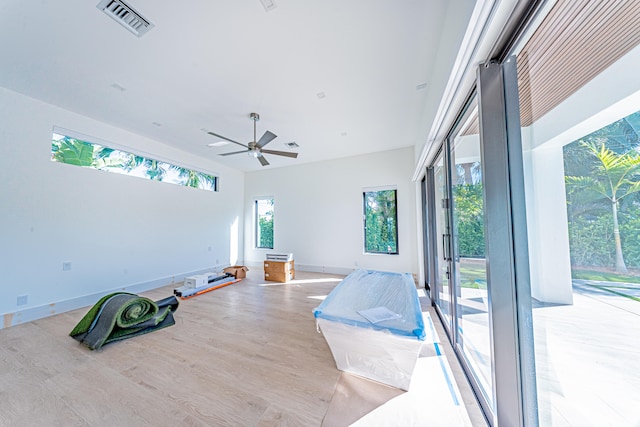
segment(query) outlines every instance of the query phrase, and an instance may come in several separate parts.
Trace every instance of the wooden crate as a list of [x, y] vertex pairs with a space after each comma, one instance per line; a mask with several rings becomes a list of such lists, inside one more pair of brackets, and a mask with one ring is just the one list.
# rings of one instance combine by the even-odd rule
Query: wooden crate
[[264, 261], [265, 280], [269, 281], [282, 282], [287, 282], [295, 278], [295, 273], [294, 260], [286, 262], [270, 261]]

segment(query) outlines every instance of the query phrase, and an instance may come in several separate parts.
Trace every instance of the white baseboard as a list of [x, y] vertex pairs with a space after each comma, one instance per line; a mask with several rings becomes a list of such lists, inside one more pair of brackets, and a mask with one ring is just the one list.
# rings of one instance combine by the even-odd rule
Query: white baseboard
[[109, 293], [120, 292], [139, 293], [165, 286], [183, 282], [186, 277], [211, 271], [218, 271], [228, 265], [221, 265], [208, 268], [175, 275], [135, 284], [111, 289], [96, 293], [39, 306], [25, 308], [14, 312], [6, 313], [3, 316], [3, 320], [0, 324], [1, 329], [65, 312], [93, 305], [101, 298]]
[[309, 265], [301, 264], [296, 264], [295, 267], [297, 271], [313, 272], [322, 273], [343, 275], [347, 275], [351, 273], [357, 269], [344, 267], [326, 266]]
[[[340, 267], [330, 266], [325, 266], [305, 264], [300, 264], [294, 261], [295, 263], [295, 270], [298, 271], [311, 272], [333, 274], [343, 275], [347, 275], [351, 273], [357, 269], [351, 268]], [[262, 270], [263, 268], [263, 261], [248, 261], [245, 265], [251, 269]]]
[[[328, 266], [320, 265], [304, 264], [300, 264], [297, 262], [295, 262], [295, 270], [298, 271], [333, 274], [342, 275], [347, 275], [359, 269], [361, 267], [350, 267]], [[247, 261], [245, 265], [250, 269], [261, 270], [263, 269], [263, 261]], [[414, 281], [417, 281], [417, 275], [414, 273], [412, 273], [414, 277]]]

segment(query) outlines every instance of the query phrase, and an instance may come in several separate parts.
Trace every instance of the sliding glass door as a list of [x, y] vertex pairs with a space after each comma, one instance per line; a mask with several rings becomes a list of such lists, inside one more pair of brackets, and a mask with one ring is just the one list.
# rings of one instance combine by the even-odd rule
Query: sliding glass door
[[452, 237], [451, 241], [454, 278], [451, 283], [454, 296], [455, 340], [456, 348], [475, 387], [487, 407], [493, 410], [492, 367], [485, 249], [483, 180], [478, 122], [477, 101], [475, 97], [449, 141], [449, 165], [451, 173], [451, 195]]
[[433, 229], [434, 237], [424, 253], [431, 253], [435, 259], [435, 273], [432, 279], [434, 302], [452, 343], [475, 390], [487, 412], [492, 413], [494, 399], [492, 373], [491, 338], [485, 252], [483, 180], [478, 122], [477, 99], [469, 103], [465, 113], [433, 162], [427, 174], [433, 187], [432, 200], [427, 200], [431, 207], [425, 218], [425, 227]]
[[432, 291], [435, 297], [434, 301], [449, 334], [453, 328], [451, 315], [452, 305], [452, 298], [450, 286], [451, 278], [451, 244], [450, 239], [451, 235], [449, 213], [449, 198], [448, 171], [445, 161], [445, 153], [443, 149], [433, 164], [433, 178], [434, 192], [433, 209], [430, 219], [435, 225], [435, 237], [432, 241], [433, 245], [432, 252], [436, 260], [435, 265], [434, 289]]
[[434, 303], [454, 349], [491, 425], [527, 426], [640, 425], [637, 404], [640, 397], [640, 375], [637, 367], [640, 356], [640, 147], [640, 81], [637, 77], [640, 55], [640, 8], [636, 2], [596, 0], [560, 0], [538, 3], [540, 9], [516, 16], [507, 27], [517, 33], [504, 35], [491, 59], [478, 67], [475, 90], [428, 167], [425, 226], [432, 232], [425, 248]]

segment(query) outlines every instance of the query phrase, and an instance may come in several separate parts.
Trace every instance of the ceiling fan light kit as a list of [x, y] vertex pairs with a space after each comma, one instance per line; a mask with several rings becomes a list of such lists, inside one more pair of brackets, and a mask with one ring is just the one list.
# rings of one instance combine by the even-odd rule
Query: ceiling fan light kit
[[270, 164], [262, 154], [264, 153], [293, 158], [297, 158], [298, 153], [292, 152], [287, 152], [275, 150], [266, 150], [262, 148], [278, 136], [267, 130], [260, 139], [256, 141], [256, 122], [260, 120], [260, 114], [251, 112], [249, 116], [253, 123], [253, 141], [246, 144], [241, 143], [221, 135], [209, 131], [208, 134], [236, 144], [246, 148], [246, 150], [220, 154], [218, 155], [225, 156], [246, 153], [259, 160], [262, 166], [266, 166]]

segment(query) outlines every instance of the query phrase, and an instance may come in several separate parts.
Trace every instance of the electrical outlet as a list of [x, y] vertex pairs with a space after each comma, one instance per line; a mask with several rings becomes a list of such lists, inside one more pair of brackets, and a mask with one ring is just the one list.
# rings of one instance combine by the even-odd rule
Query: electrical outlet
[[17, 298], [17, 304], [18, 306], [25, 305], [28, 303], [28, 295], [19, 295]]
[[210, 246], [208, 246], [208, 251], [211, 252], [212, 251], [212, 247]]
[[72, 266], [71, 262], [64, 262], [62, 265], [62, 270], [65, 271], [70, 271], [72, 267]]

